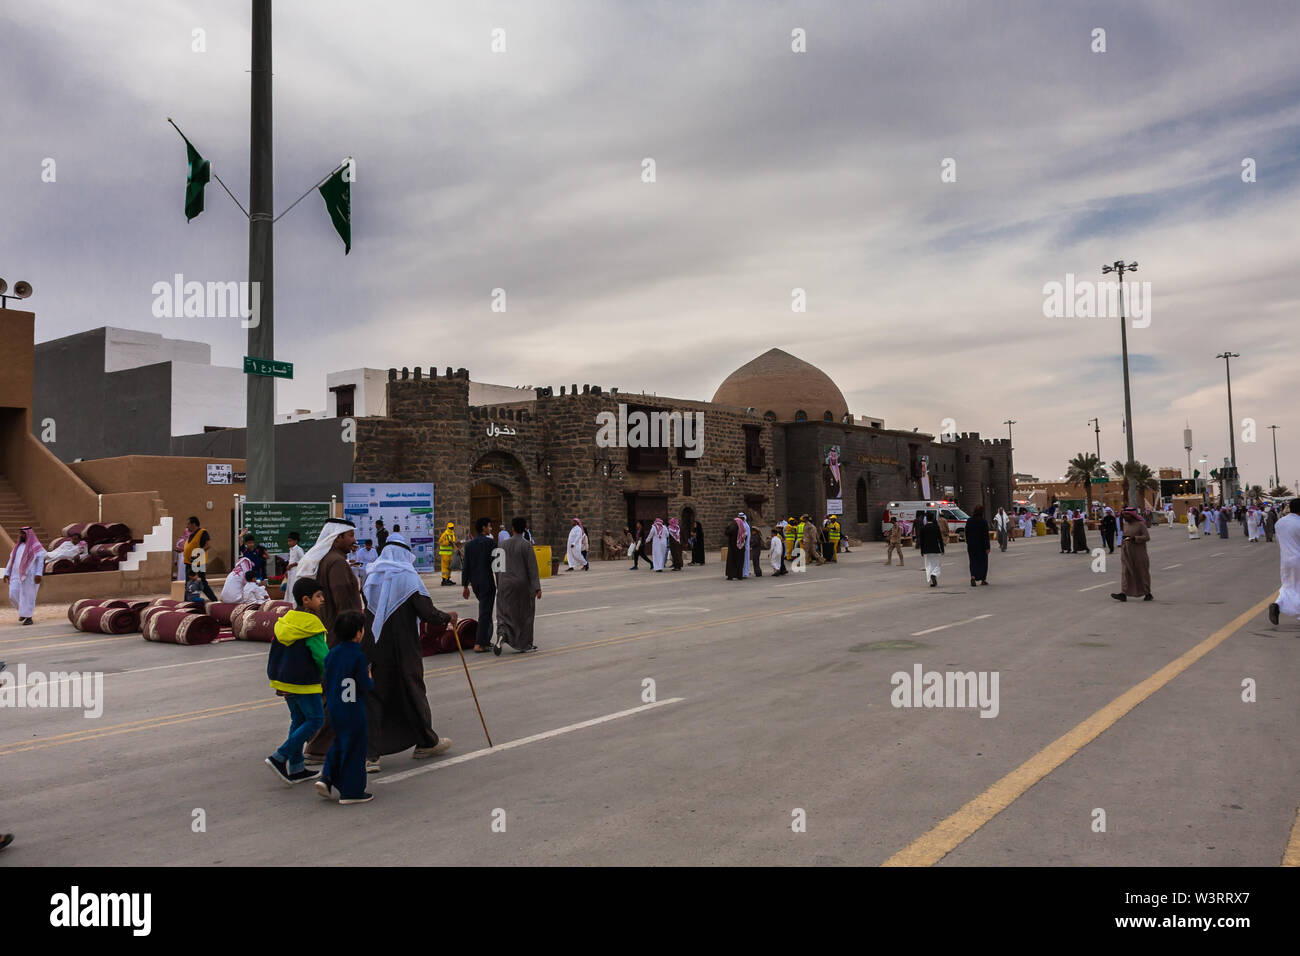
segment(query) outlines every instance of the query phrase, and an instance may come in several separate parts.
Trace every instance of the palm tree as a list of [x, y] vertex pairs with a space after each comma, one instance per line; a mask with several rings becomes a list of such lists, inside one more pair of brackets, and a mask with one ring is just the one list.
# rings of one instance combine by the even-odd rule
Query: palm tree
[[1080, 483], [1084, 484], [1087, 501], [1087, 515], [1091, 516], [1092, 512], [1091, 503], [1091, 486], [1093, 477], [1098, 473], [1102, 465], [1101, 461], [1095, 454], [1084, 452], [1076, 454], [1068, 463], [1068, 467], [1065, 477], [1066, 481], [1072, 483]]
[[1269, 497], [1288, 497], [1292, 495], [1292, 493], [1288, 486], [1279, 484], [1269, 490]]
[[1262, 498], [1264, 494], [1264, 490], [1262, 486], [1257, 484], [1246, 487], [1246, 497], [1255, 499], [1257, 501]]
[[[1112, 475], [1124, 482], [1126, 488], [1130, 477], [1135, 480], [1140, 500], [1135, 506], [1141, 507], [1145, 497], [1142, 493], [1146, 489], [1159, 492], [1160, 485], [1158, 476], [1148, 466], [1136, 461], [1132, 463], [1131, 467], [1120, 461], [1116, 460], [1111, 463], [1110, 468]], [[1135, 504], [1128, 500], [1127, 490], [1125, 496], [1126, 503]]]

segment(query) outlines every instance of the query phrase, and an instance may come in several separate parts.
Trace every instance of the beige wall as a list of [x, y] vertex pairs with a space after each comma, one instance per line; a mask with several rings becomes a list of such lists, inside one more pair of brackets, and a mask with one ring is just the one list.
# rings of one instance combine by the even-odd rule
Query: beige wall
[[[233, 471], [245, 471], [245, 459], [154, 456], [124, 456], [75, 463], [70, 466], [94, 491], [103, 493], [105, 517], [109, 519], [109, 503], [119, 493], [147, 490], [161, 498], [166, 513], [174, 518], [174, 536], [179, 538], [189, 515], [195, 515], [212, 537], [212, 553], [208, 561], [211, 572], [226, 572], [231, 565], [231, 511], [233, 507], [233, 495], [246, 493], [245, 484], [207, 485], [207, 464], [230, 464]], [[134, 533], [136, 526], [125, 518], [113, 518], [130, 523]]]
[[4, 358], [4, 373], [0, 377], [0, 408], [12, 408], [30, 410], [32, 402], [34, 377], [34, 313], [9, 309], [0, 310], [0, 353]]

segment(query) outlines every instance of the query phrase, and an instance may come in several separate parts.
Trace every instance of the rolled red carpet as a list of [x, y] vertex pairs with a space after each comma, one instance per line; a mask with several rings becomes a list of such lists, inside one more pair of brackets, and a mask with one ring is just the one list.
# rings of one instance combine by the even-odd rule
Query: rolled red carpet
[[216, 620], [209, 616], [181, 611], [161, 611], [148, 616], [142, 627], [142, 633], [145, 640], [185, 645], [201, 645], [211, 643], [219, 634], [220, 626]]
[[75, 625], [80, 631], [109, 634], [124, 634], [138, 630], [140, 626], [138, 615], [128, 607], [107, 607], [92, 605], [83, 608], [79, 613]]

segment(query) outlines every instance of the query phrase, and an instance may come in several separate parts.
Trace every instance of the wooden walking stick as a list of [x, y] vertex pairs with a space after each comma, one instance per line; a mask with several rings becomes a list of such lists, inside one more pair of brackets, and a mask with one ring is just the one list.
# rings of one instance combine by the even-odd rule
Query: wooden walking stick
[[457, 628], [453, 625], [449, 625], [453, 629], [453, 634], [460, 657], [482, 725], [490, 748], [494, 746], [484, 720], [475, 689], [469, 673], [467, 664], [459, 638], [459, 633]]

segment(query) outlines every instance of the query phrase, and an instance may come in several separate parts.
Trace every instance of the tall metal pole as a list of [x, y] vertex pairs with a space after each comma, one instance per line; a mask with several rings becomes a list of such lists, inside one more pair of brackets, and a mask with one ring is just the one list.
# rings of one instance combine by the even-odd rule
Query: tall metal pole
[[[271, 0], [252, 0], [251, 61], [249, 279], [252, 288], [259, 291], [254, 321], [250, 320], [247, 345], [250, 358], [274, 359], [273, 229], [272, 45], [272, 17]], [[274, 436], [275, 380], [271, 376], [247, 375], [246, 487], [247, 499], [254, 501], [269, 501], [275, 499], [275, 459]]]
[[1096, 436], [1096, 454], [1100, 464], [1101, 461], [1099, 438], [1100, 429], [1099, 428], [1099, 418], [1094, 418], [1088, 422], [1094, 424], [1095, 428], [1094, 428]]
[[1225, 488], [1223, 496], [1226, 502], [1229, 496], [1229, 489], [1235, 493], [1238, 482], [1236, 474], [1237, 464], [1235, 453], [1235, 433], [1231, 394], [1230, 361], [1231, 357], [1240, 357], [1238, 353], [1233, 353], [1226, 351], [1215, 357], [1225, 359], [1225, 367], [1227, 378], [1227, 388], [1230, 446], [1231, 464], [1233, 471], [1233, 478], [1230, 484], [1230, 488]]
[[[1138, 507], [1136, 475], [1132, 473], [1135, 460], [1134, 456], [1129, 367], [1128, 360], [1123, 275], [1126, 267], [1122, 260], [1114, 264], [1114, 268], [1119, 274], [1119, 298], [1121, 313], [1121, 330], [1126, 432], [1127, 446], [1127, 465], [1130, 473], [1128, 477], [1128, 499], [1131, 506]], [[1127, 268], [1133, 269], [1136, 263]]]
[[[1280, 474], [1278, 467], [1276, 439], [1276, 431], [1279, 426], [1271, 425], [1269, 427], [1272, 431], [1274, 466], [1274, 475], [1275, 487], [1281, 485]], [[1271, 488], [1267, 490], [1271, 491]]]
[[1011, 426], [1018, 422], [1015, 420], [1007, 420], [1002, 423], [1009, 425], [1008, 426], [1008, 440], [1010, 445], [1012, 442], [1012, 430]]

